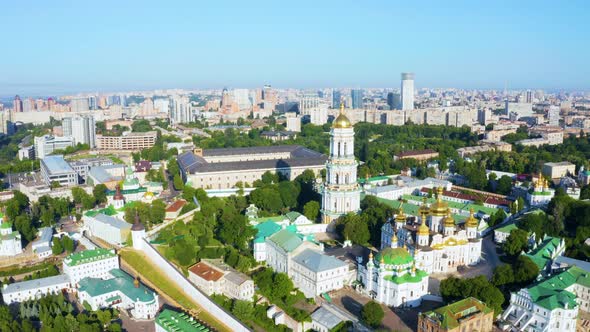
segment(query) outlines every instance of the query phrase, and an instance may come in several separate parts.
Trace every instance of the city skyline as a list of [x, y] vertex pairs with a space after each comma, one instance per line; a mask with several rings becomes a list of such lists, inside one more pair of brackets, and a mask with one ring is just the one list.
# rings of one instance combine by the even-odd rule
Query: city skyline
[[455, 2], [443, 5], [428, 1], [418, 9], [409, 4], [378, 1], [369, 3], [311, 2], [290, 5], [262, 2], [246, 5], [240, 2], [201, 4], [180, 1], [168, 6], [141, 2], [87, 4], [58, 1], [48, 5], [42, 2], [26, 7], [19, 3], [6, 4], [0, 16], [1, 29], [10, 32], [18, 47], [0, 54], [0, 95], [53, 95], [91, 91], [145, 90], [178, 88], [191, 89], [234, 87], [258, 87], [268, 83], [278, 87], [310, 88], [314, 87], [399, 87], [399, 74], [404, 71], [417, 73], [416, 87], [479, 89], [549, 89], [586, 90], [590, 88], [585, 78], [590, 74], [590, 67], [585, 64], [590, 49], [581, 42], [589, 29], [585, 19], [589, 11], [581, 0], [564, 3], [542, 2], [498, 2], [484, 5], [467, 2]]

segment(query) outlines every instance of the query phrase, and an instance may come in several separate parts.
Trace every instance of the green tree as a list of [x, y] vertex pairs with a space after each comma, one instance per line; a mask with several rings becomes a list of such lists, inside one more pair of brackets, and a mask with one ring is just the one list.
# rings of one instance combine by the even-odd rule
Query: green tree
[[513, 229], [505, 242], [502, 247], [505, 253], [510, 256], [516, 256], [527, 249], [528, 241], [528, 235], [527, 231], [519, 229]]
[[299, 189], [293, 182], [289, 181], [283, 181], [278, 184], [278, 190], [282, 201], [284, 206], [288, 208], [295, 208], [297, 205], [297, 200], [299, 193]]
[[512, 266], [508, 264], [504, 264], [495, 268], [493, 273], [492, 282], [495, 286], [499, 286], [507, 284], [514, 282], [514, 275]]
[[176, 190], [182, 190], [184, 186], [184, 183], [180, 174], [175, 174], [173, 177], [173, 184]]
[[64, 250], [62, 243], [59, 238], [55, 237], [54, 237], [52, 241], [52, 252], [54, 255], [58, 255], [62, 253]]
[[[337, 229], [341, 228], [341, 234], [344, 239], [348, 239], [354, 243], [363, 245], [368, 243], [370, 236], [369, 229], [367, 224], [362, 217], [356, 214], [348, 214], [348, 215], [341, 217], [338, 222]], [[339, 226], [343, 224], [343, 227]]]
[[536, 279], [539, 274], [539, 268], [529, 257], [521, 255], [517, 258], [513, 268], [514, 270], [514, 280], [519, 283], [524, 284], [522, 285], [528, 284]]
[[320, 204], [316, 201], [310, 201], [305, 204], [303, 209], [303, 213], [309, 220], [314, 221], [316, 220], [319, 214], [320, 208]]
[[232, 310], [231, 308], [232, 313], [238, 317], [240, 319], [246, 321], [252, 319], [254, 313], [254, 309], [253, 304], [249, 301], [239, 300], [235, 300], [232, 305]]
[[384, 317], [384, 312], [380, 304], [374, 301], [370, 301], [364, 305], [361, 311], [361, 318], [363, 322], [371, 327], [376, 328], [380, 326], [382, 321]]
[[93, 189], [93, 195], [97, 202], [100, 203], [106, 203], [107, 201], [107, 197], [106, 195], [107, 189], [106, 185], [102, 184], [97, 184]]
[[511, 192], [512, 188], [512, 178], [506, 175], [502, 175], [498, 181], [497, 183], [496, 192], [504, 195], [508, 195]]
[[68, 236], [64, 236], [62, 240], [63, 242], [63, 247], [67, 253], [71, 253], [74, 251], [75, 247], [74, 241]]

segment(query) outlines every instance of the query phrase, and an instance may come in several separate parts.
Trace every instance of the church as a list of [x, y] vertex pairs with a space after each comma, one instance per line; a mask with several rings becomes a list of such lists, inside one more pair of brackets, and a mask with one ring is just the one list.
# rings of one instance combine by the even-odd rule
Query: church
[[326, 180], [322, 189], [322, 219], [324, 223], [330, 223], [338, 218], [351, 212], [358, 212], [360, 209], [360, 188], [357, 181], [357, 169], [358, 163], [355, 158], [354, 153], [354, 129], [350, 121], [344, 113], [344, 107], [342, 103], [339, 114], [332, 124], [330, 144], [330, 155], [326, 165]]
[[437, 200], [428, 207], [426, 200], [418, 210], [419, 216], [405, 216], [403, 209], [391, 220], [382, 226], [381, 249], [392, 247], [392, 241], [398, 241], [393, 246], [397, 247], [406, 246], [413, 257], [418, 268], [425, 271], [429, 274], [434, 273], [447, 273], [456, 271], [459, 266], [477, 264], [481, 260], [482, 240], [478, 235], [477, 229], [479, 222], [471, 209], [469, 217], [462, 224], [458, 224], [452, 216], [448, 204], [442, 200], [443, 188], [439, 187], [437, 191]]
[[398, 240], [394, 235], [390, 242], [390, 247], [384, 248], [374, 258], [372, 250], [364, 263], [362, 257], [357, 258], [358, 266], [358, 274], [357, 278], [361, 285], [360, 290], [380, 303], [393, 307], [408, 306], [414, 307], [421, 305], [422, 297], [428, 293], [428, 273], [421, 269], [417, 268], [415, 259], [408, 250], [408, 248], [402, 248], [397, 246]]

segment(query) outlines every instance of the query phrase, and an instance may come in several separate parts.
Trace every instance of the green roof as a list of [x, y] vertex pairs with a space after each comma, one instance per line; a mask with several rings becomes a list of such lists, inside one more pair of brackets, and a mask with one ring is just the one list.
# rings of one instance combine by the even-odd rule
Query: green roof
[[560, 238], [546, 237], [537, 247], [528, 253], [525, 254], [525, 256], [529, 257], [539, 268], [541, 270], [545, 269], [547, 265], [547, 262], [553, 258], [557, 255], [556, 251], [560, 244], [561, 240]]
[[379, 252], [376, 257], [377, 262], [381, 262], [382, 257], [385, 264], [390, 265], [403, 265], [412, 263], [414, 260], [413, 258], [407, 250], [403, 248], [386, 248]]
[[266, 222], [260, 223], [253, 227], [258, 230], [258, 232], [254, 241], [260, 243], [260, 242], [264, 242], [266, 238], [272, 235], [281, 230], [282, 227], [276, 223], [272, 221], [268, 221]]
[[165, 309], [156, 316], [156, 324], [163, 328], [167, 332], [202, 332], [211, 331], [203, 325], [196, 319], [184, 313], [179, 312], [167, 309]]
[[569, 309], [577, 306], [576, 299], [576, 295], [566, 289], [577, 283], [583, 285], [590, 285], [587, 272], [575, 266], [565, 271], [543, 281], [527, 289], [532, 301], [538, 305], [549, 310], [560, 309], [564, 309], [566, 305]]
[[[417, 216], [419, 215], [419, 206], [411, 203], [404, 203], [398, 200], [392, 200], [376, 197], [378, 201], [388, 206], [399, 210], [400, 206], [403, 206], [403, 210], [406, 215], [410, 215]], [[455, 220], [456, 224], [462, 223], [468, 216], [456, 214], [452, 214], [453, 219]]]
[[70, 254], [64, 259], [64, 263], [69, 266], [74, 266], [78, 265], [85, 264], [109, 258], [116, 257], [114, 250], [110, 250], [101, 248], [96, 248], [98, 249], [86, 250]]
[[[443, 201], [448, 204], [450, 208], [456, 209], [464, 211], [469, 211], [472, 207], [475, 212], [482, 212], [486, 214], [490, 215], [494, 214], [497, 210], [496, 208], [490, 208], [483, 205], [474, 204], [470, 203], [460, 203], [447, 200], [443, 198]], [[410, 195], [402, 195], [402, 199], [408, 201], [415, 201], [422, 202], [424, 196]], [[427, 198], [427, 202], [429, 205], [435, 203], [436, 199], [434, 197], [430, 198]]]
[[393, 282], [397, 284], [412, 283], [416, 283], [420, 282], [426, 277], [428, 277], [428, 275], [425, 271], [416, 269], [414, 276], [409, 272], [399, 276], [394, 275], [386, 276], [384, 278], [385, 280]]
[[102, 209], [94, 210], [90, 210], [85, 213], [86, 216], [93, 217], [97, 215], [98, 214], [104, 214], [110, 216], [116, 215], [117, 213], [116, 209], [111, 205], [110, 205], [107, 207]]
[[301, 238], [296, 234], [287, 229], [283, 229], [268, 238], [268, 239], [276, 244], [280, 247], [287, 252], [290, 252], [294, 250], [303, 242]]
[[154, 293], [141, 284], [135, 287], [134, 280], [131, 276], [119, 269], [114, 269], [109, 272], [113, 275], [113, 278], [104, 280], [99, 278], [84, 278], [79, 281], [79, 292], [85, 292], [93, 297], [115, 292], [120, 292], [133, 301], [138, 301], [150, 303], [155, 301]]
[[249, 219], [253, 222], [260, 223], [271, 221], [276, 222], [281, 222], [285, 220], [285, 216], [274, 216], [272, 217], [263, 217], [253, 218]]
[[[143, 193], [147, 192], [147, 188], [145, 187], [140, 187], [136, 189], [122, 189], [121, 192], [123, 195], [132, 194]], [[114, 196], [116, 192], [115, 190], [107, 190], [106, 194], [108, 195], [106, 196]]]
[[499, 232], [506, 233], [510, 234], [511, 231], [518, 228], [515, 223], [510, 223], [502, 227], [496, 229], [495, 232]]
[[286, 213], [285, 216], [286, 218], [290, 220], [290, 222], [294, 222], [297, 218], [301, 216], [301, 213], [293, 211]]
[[549, 196], [553, 194], [552, 192], [542, 191], [544, 192], [536, 191], [532, 193], [532, 195], [539, 196]]
[[488, 314], [494, 310], [488, 307], [481, 301], [472, 297], [467, 298], [422, 314], [424, 316], [437, 321], [440, 328], [451, 330], [458, 327], [461, 320], [478, 313]]
[[2, 222], [0, 226], [0, 228], [5, 229], [12, 229], [12, 223], [8, 222]]

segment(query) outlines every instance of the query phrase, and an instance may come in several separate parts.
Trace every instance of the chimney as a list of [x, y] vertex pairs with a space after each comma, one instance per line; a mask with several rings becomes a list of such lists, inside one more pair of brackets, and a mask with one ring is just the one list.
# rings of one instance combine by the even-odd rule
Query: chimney
[[203, 149], [201, 148], [195, 148], [193, 151], [193, 153], [197, 156], [202, 157], [203, 155]]

